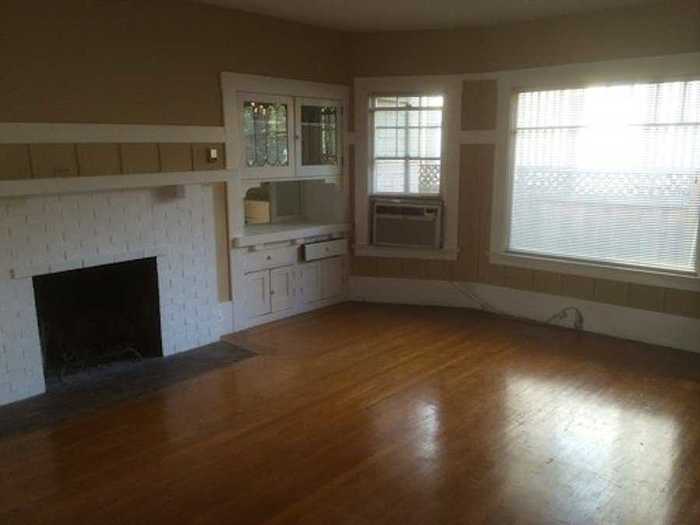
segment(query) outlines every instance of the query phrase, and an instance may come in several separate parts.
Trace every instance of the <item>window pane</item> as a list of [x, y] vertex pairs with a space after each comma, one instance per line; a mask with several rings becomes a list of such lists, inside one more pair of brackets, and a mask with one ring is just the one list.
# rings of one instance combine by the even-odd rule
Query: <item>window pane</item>
[[374, 192], [401, 193], [439, 193], [442, 146], [442, 133], [443, 111], [438, 109], [420, 109], [442, 107], [443, 103], [443, 96], [383, 96], [374, 98], [371, 105], [374, 109], [373, 114]]
[[288, 109], [286, 104], [265, 103], [245, 101], [243, 111], [243, 128], [245, 144], [246, 165], [250, 167], [281, 166], [288, 166]]
[[375, 160], [374, 183], [374, 191], [380, 193], [401, 193], [405, 191], [405, 162], [402, 160]]
[[700, 211], [700, 95], [700, 82], [671, 82], [659, 84], [631, 85], [521, 93], [518, 98], [513, 175], [510, 251], [633, 266], [692, 272], [696, 268], [698, 226]]
[[410, 193], [433, 194], [439, 193], [440, 175], [440, 161], [429, 161], [410, 161], [408, 166], [409, 174], [409, 189]]
[[374, 145], [376, 157], [404, 157], [406, 154], [406, 136], [407, 130], [400, 128], [378, 128], [375, 132], [375, 143]]

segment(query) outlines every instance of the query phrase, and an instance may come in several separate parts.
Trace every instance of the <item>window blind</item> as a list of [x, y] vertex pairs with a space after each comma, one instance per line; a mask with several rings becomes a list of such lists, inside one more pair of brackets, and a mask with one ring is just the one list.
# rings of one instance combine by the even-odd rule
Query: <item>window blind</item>
[[373, 173], [373, 193], [435, 194], [440, 190], [443, 107], [443, 96], [378, 96], [371, 98], [370, 113], [372, 117]]
[[700, 80], [522, 92], [517, 95], [515, 125], [512, 131], [514, 144], [509, 245], [510, 252], [693, 274], [697, 268], [698, 226], [700, 211]]

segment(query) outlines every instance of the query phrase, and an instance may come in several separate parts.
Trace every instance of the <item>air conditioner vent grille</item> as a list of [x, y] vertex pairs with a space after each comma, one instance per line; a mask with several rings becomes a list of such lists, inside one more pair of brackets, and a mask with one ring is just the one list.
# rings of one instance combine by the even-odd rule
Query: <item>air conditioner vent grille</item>
[[379, 246], [387, 246], [441, 249], [442, 239], [442, 202], [435, 200], [384, 199], [374, 198], [371, 206], [372, 218], [372, 244]]

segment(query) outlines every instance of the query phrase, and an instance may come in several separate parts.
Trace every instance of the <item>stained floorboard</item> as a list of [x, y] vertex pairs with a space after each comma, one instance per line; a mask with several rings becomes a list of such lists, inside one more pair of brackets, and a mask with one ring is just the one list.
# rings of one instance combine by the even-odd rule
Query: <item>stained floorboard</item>
[[7, 436], [0, 440], [0, 523], [83, 523], [396, 524], [581, 524], [604, 523], [645, 524], [700, 523], [700, 355], [494, 317], [477, 312], [455, 309], [347, 303], [230, 336], [229, 341], [258, 354], [234, 366], [222, 367], [139, 398], [97, 410], [39, 431]]

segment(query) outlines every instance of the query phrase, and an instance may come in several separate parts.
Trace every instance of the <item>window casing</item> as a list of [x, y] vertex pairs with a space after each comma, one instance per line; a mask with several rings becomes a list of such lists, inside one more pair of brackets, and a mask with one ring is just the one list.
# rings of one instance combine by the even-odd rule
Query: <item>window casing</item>
[[698, 226], [700, 211], [700, 81], [688, 81], [604, 86], [570, 89], [521, 91], [516, 94], [511, 133], [511, 151], [509, 184], [510, 210], [507, 252], [511, 254], [696, 276], [698, 266]]
[[375, 95], [370, 98], [371, 194], [425, 195], [438, 195], [441, 191], [443, 132], [443, 120], [444, 97], [440, 95], [429, 96]]

